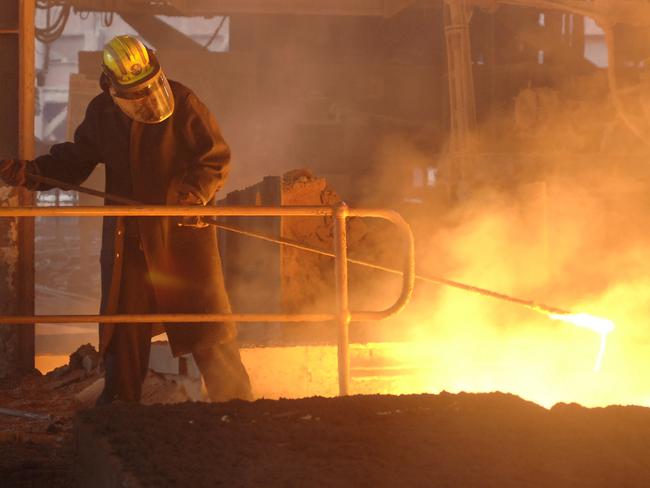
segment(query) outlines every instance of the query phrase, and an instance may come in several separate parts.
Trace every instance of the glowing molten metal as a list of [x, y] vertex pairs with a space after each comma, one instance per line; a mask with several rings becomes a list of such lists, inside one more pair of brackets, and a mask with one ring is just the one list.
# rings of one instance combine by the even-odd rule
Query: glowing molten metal
[[548, 314], [550, 318], [572, 324], [576, 326], [590, 330], [600, 335], [601, 339], [601, 343], [599, 353], [595, 364], [594, 371], [597, 372], [600, 370], [606, 346], [607, 335], [615, 329], [615, 323], [607, 319], [590, 315], [585, 313], [573, 314], [559, 314], [551, 313]]

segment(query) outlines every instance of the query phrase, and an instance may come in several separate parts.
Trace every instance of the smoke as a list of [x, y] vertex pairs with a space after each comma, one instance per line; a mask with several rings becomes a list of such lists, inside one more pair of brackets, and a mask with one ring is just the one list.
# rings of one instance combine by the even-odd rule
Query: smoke
[[[374, 63], [378, 46], [352, 41], [364, 32], [352, 23], [330, 27], [327, 19], [282, 23], [277, 18], [241, 31], [240, 42], [255, 31], [250, 47], [232, 45], [232, 52], [210, 54], [210, 59], [177, 52], [161, 53], [168, 75], [188, 84], [214, 112], [233, 151], [232, 172], [222, 194], [297, 167], [309, 167], [317, 176], [327, 176], [338, 192], [368, 186], [365, 199], [354, 204], [395, 208], [408, 217], [417, 236], [417, 263], [420, 274], [440, 276], [582, 312], [600, 315], [615, 321], [618, 328], [610, 335], [601, 373], [592, 373], [600, 338], [589, 331], [558, 322], [515, 305], [445, 287], [418, 283], [413, 302], [404, 313], [385, 323], [368, 325], [367, 340], [410, 340], [413, 348], [395, 347], [402, 360], [412, 359], [415, 347], [422, 377], [406, 379], [394, 392], [430, 390], [509, 391], [546, 405], [559, 401], [577, 401], [590, 405], [609, 403], [650, 404], [650, 388], [642, 373], [647, 364], [650, 275], [646, 257], [649, 242], [648, 149], [622, 124], [611, 101], [605, 73], [570, 77], [566, 66], [553, 73], [551, 86], [526, 88], [512, 102], [491, 112], [474, 135], [465, 185], [458, 192], [448, 181], [450, 159], [441, 130], [435, 127], [413, 130], [439, 110], [436, 66], [391, 67], [387, 76]], [[402, 250], [389, 226], [364, 220], [351, 226], [351, 256], [400, 268]], [[352, 267], [351, 287], [353, 309], [378, 310], [396, 300], [400, 281], [382, 273]], [[649, 116], [643, 93], [650, 93], [641, 86], [627, 87], [621, 97], [637, 124], [646, 127]], [[420, 52], [415, 27], [394, 57], [403, 61]], [[364, 181], [348, 181], [349, 163], [369, 168]], [[268, 312], [268, 294], [249, 293], [255, 305]], [[309, 307], [332, 310], [331, 294]], [[409, 126], [403, 132], [384, 134], [394, 126]], [[292, 32], [303, 24], [311, 36]], [[374, 143], [377, 152], [371, 164], [367, 164]], [[331, 38], [343, 36], [335, 50]], [[239, 284], [251, 285], [246, 276], [240, 276]], [[395, 121], [383, 113], [403, 114]], [[435, 24], [427, 16], [426, 33]], [[311, 39], [304, 46], [293, 38]], [[430, 63], [430, 47], [422, 50]]]
[[[451, 288], [419, 283], [409, 309], [382, 328], [386, 341], [395, 338], [395, 330], [406, 330], [408, 340], [431, 347], [427, 365], [412, 384], [426, 384], [430, 391], [450, 390], [487, 391], [509, 391], [548, 406], [560, 401], [574, 401], [589, 405], [628, 403], [650, 405], [647, 382], [641, 373], [647, 365], [650, 332], [646, 324], [650, 311], [650, 265], [648, 258], [650, 218], [645, 149], [618, 123], [600, 75], [569, 82], [556, 90], [524, 90], [528, 105], [522, 109], [521, 100], [480, 127], [468, 182], [460, 201], [451, 203], [446, 185], [431, 188], [424, 205], [405, 208], [418, 237], [418, 273], [439, 276], [567, 309], [606, 317], [616, 322], [617, 329], [610, 335], [601, 373], [592, 372], [601, 338], [593, 332], [556, 322], [525, 308]], [[383, 148], [377, 153], [388, 178], [395, 165], [417, 162], [419, 166], [441, 167], [446, 157], [416, 152], [409, 140], [390, 139], [390, 152]], [[396, 296], [392, 283], [381, 300]], [[409, 194], [413, 187], [406, 187], [390, 193]], [[402, 391], [410, 391], [411, 385], [406, 378]]]

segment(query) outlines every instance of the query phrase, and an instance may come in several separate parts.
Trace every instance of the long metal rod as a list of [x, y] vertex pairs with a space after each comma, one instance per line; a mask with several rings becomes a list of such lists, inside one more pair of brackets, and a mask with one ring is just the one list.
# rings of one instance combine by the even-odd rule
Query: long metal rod
[[64, 182], [56, 179], [28, 173], [26, 176], [32, 181], [54, 187], [57, 187], [65, 191], [69, 191], [73, 190], [82, 193], [97, 197], [115, 203], [121, 203], [127, 205], [142, 205], [140, 202], [124, 197], [99, 191], [89, 188]]
[[[502, 293], [436, 276], [425, 276], [420, 274], [416, 274], [415, 279], [427, 283], [446, 286], [481, 295], [487, 297], [522, 305], [540, 311], [558, 314], [567, 314], [571, 312], [566, 310], [527, 299], [512, 296]], [[282, 245], [333, 258], [336, 257], [335, 253], [314, 247], [292, 240], [278, 237], [274, 237], [245, 230], [223, 224], [215, 224], [217, 227], [227, 231], [254, 238]], [[405, 275], [402, 270], [348, 257], [346, 262], [353, 264], [381, 271], [400, 276]], [[354, 213], [353, 209], [349, 212]]]
[[[415, 274], [414, 279], [433, 284], [447, 286], [499, 300], [521, 305], [542, 313], [565, 314], [572, 313], [567, 310], [537, 302], [533, 300], [516, 297], [502, 293], [436, 276], [425, 276]], [[279, 237], [274, 237], [242, 229], [218, 222], [215, 218], [205, 217], [205, 221], [223, 230], [278, 244], [283, 245], [334, 258], [336, 257], [335, 253], [309, 246], [299, 242]], [[127, 198], [97, 191], [84, 187], [70, 184], [53, 179], [35, 175], [29, 175], [32, 179], [53, 186], [71, 189], [117, 202], [137, 206], [141, 203]], [[347, 258], [348, 263], [354, 264], [402, 276], [405, 271], [357, 259]], [[370, 210], [361, 210], [349, 209], [349, 217], [370, 217], [385, 218], [384, 213]], [[396, 219], [391, 221], [402, 228], [403, 232], [411, 233], [410, 227]], [[359, 320], [357, 314], [353, 314], [353, 321]]]
[[339, 396], [349, 395], [350, 362], [349, 353], [349, 327], [351, 319], [349, 303], [347, 247], [347, 231], [346, 227], [349, 210], [346, 203], [342, 202], [337, 205], [335, 210], [334, 231], [335, 261], [336, 294], [338, 337], [338, 358]]

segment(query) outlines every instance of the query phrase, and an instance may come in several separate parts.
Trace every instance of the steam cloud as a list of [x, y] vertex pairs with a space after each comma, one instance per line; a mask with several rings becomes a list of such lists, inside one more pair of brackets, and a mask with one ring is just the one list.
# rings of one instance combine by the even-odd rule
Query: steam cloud
[[[508, 391], [548, 406], [560, 401], [575, 401], [589, 406], [617, 403], [650, 404], [642, 373], [648, 364], [647, 321], [650, 314], [650, 265], [646, 256], [650, 243], [650, 209], [647, 182], [647, 149], [618, 122], [601, 75], [569, 81], [558, 89], [527, 90], [521, 96], [534, 98], [534, 109], [520, 105], [521, 100], [479, 128], [469, 195], [449, 211], [425, 205], [410, 216], [413, 225], [425, 239], [417, 243], [419, 273], [440, 276], [569, 309], [599, 315], [615, 321], [618, 329], [610, 335], [601, 373], [593, 373], [593, 362], [600, 346], [600, 338], [592, 332], [549, 320], [524, 308], [445, 287], [420, 284], [408, 312], [392, 321], [386, 332], [407, 328], [409, 338], [418, 343], [420, 376], [414, 384], [404, 385], [404, 392], [417, 385], [431, 390]], [[414, 153], [414, 145], [404, 140], [402, 148], [393, 146], [383, 166], [388, 176], [390, 169], [422, 158], [426, 166], [444, 167], [444, 159]]]

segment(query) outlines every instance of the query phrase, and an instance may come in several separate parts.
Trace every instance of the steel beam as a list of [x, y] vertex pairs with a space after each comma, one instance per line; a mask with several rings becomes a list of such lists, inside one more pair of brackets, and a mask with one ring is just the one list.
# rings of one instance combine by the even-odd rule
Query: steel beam
[[[34, 135], [35, 107], [35, 0], [20, 0], [19, 48], [20, 52], [19, 75], [19, 158], [30, 160], [35, 157], [35, 139]], [[34, 218], [20, 218], [18, 222], [18, 245], [19, 251], [17, 285], [18, 305], [20, 312], [26, 314], [34, 314], [35, 308], [35, 227]], [[20, 359], [21, 370], [27, 372], [34, 370], [35, 355], [35, 325], [33, 324], [26, 330], [21, 330], [22, 338], [21, 342]], [[34, 206], [34, 193], [25, 189], [19, 189], [18, 193], [20, 206]]]
[[238, 14], [326, 15], [339, 16], [368, 16], [391, 17], [413, 4], [416, 0], [169, 0], [165, 1], [145, 0], [69, 0], [69, 4], [82, 11], [105, 11], [193, 16], [208, 16]]
[[349, 394], [350, 361], [349, 356], [349, 329], [351, 318], [349, 303], [347, 240], [347, 219], [349, 215], [349, 207], [342, 201], [335, 209], [334, 234], [335, 260], [336, 296], [338, 335], [337, 333], [338, 351], [339, 395], [344, 396]]
[[471, 0], [471, 3], [479, 7], [494, 8], [499, 4], [503, 4], [534, 8], [542, 10], [557, 10], [593, 18], [611, 24], [616, 24], [620, 23], [629, 25], [646, 26], [650, 25], [650, 2], [646, 0]]
[[472, 163], [471, 136], [476, 127], [476, 106], [473, 76], [473, 65], [471, 57], [470, 24], [472, 13], [472, 6], [465, 0], [447, 0], [444, 6], [445, 32], [447, 54], [450, 109], [450, 123], [451, 139], [450, 144], [451, 158], [447, 169], [448, 178], [455, 193], [459, 191], [471, 169]]
[[123, 20], [128, 23], [132, 27], [158, 51], [172, 50], [195, 51], [199, 53], [208, 53], [207, 49], [190, 38], [177, 30], [170, 25], [157, 18], [154, 14], [139, 14], [121, 11], [119, 13]]
[[[235, 14], [271, 14], [369, 16], [390, 17], [414, 4], [416, 0], [166, 0], [71, 0], [67, 2], [80, 11], [107, 11], [192, 16], [209, 16]], [[468, 2], [478, 7], [493, 9], [500, 4], [506, 4], [548, 10], [557, 10], [570, 12], [615, 24], [620, 23], [632, 25], [650, 25], [650, 3], [646, 0], [472, 0]], [[444, 0], [429, 0], [433, 2], [440, 2]]]

